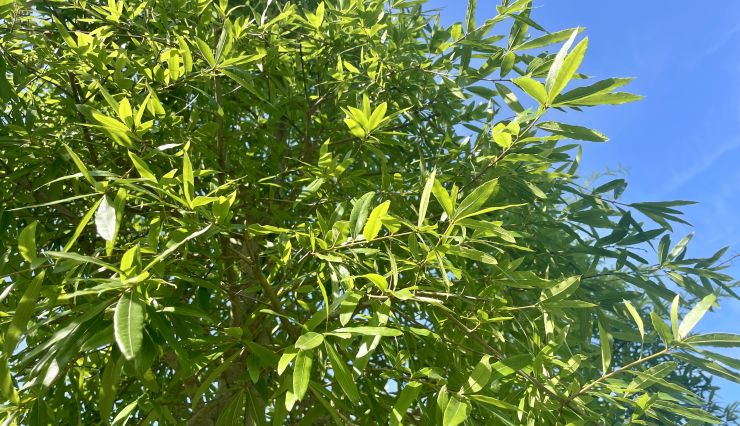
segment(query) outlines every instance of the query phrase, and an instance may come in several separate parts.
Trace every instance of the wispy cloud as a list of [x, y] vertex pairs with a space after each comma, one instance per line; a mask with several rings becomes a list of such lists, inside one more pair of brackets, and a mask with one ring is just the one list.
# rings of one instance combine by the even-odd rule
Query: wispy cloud
[[740, 147], [740, 139], [725, 143], [719, 146], [713, 151], [699, 159], [688, 168], [680, 172], [675, 174], [665, 187], [663, 191], [663, 196], [668, 195], [679, 189], [684, 185], [692, 180], [709, 168], [719, 159], [724, 155]]
[[705, 50], [703, 53], [704, 57], [712, 54], [719, 50], [720, 48], [732, 39], [734, 35], [740, 32], [740, 24], [737, 24], [732, 28], [721, 38], [714, 44]]

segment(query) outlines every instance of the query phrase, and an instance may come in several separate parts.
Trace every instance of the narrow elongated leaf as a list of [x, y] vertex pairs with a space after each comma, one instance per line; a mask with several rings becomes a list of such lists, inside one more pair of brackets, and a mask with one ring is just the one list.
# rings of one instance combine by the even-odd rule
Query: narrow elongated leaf
[[313, 360], [313, 351], [311, 350], [306, 351], [300, 350], [297, 355], [295, 360], [293, 378], [293, 393], [298, 401], [302, 400], [308, 388], [310, 380], [311, 371]]
[[440, 204], [443, 208], [448, 217], [452, 217], [453, 215], [454, 204], [452, 199], [448, 193], [444, 188], [440, 182], [435, 178], [432, 188], [432, 192], [436, 199]]
[[2, 401], [7, 401], [14, 405], [18, 405], [20, 401], [15, 385], [12, 378], [10, 369], [7, 360], [6, 355], [2, 354], [0, 357], [0, 397], [2, 397]]
[[713, 294], [710, 294], [702, 299], [684, 318], [678, 329], [678, 339], [682, 339], [688, 335], [688, 334], [696, 325], [701, 319], [709, 308], [715, 303], [717, 297]]
[[627, 300], [622, 300], [628, 312], [633, 319], [638, 328], [642, 339], [644, 340], [644, 333], [645, 335], [644, 325], [643, 321], [639, 313], [633, 305]]
[[553, 103], [556, 105], [562, 104], [575, 105], [582, 105], [582, 102], [589, 102], [585, 100], [593, 97], [595, 99], [614, 90], [627, 84], [634, 79], [628, 78], [612, 78], [610, 79], [602, 80], [587, 86], [579, 87], [557, 96]]
[[486, 355], [483, 356], [470, 375], [463, 389], [464, 393], [475, 393], [481, 391], [488, 383], [490, 379], [492, 370], [491, 371], [490, 357]]
[[194, 177], [192, 165], [191, 161], [188, 154], [184, 152], [183, 157], [183, 175], [182, 180], [183, 188], [183, 192], [188, 205], [192, 206], [192, 200], [194, 197]]
[[673, 338], [680, 341], [679, 331], [679, 327], [678, 314], [680, 295], [678, 293], [674, 298], [671, 305], [670, 312], [671, 327]]
[[608, 137], [597, 131], [583, 127], [554, 122], [544, 122], [539, 124], [538, 127], [555, 135], [562, 136], [571, 139], [598, 142], [608, 141]]
[[360, 396], [355, 380], [345, 362], [341, 358], [332, 344], [325, 340], [324, 343], [331, 365], [334, 376], [343, 392], [348, 397], [351, 402], [356, 403], [360, 402]]
[[430, 198], [431, 193], [435, 183], [436, 170], [432, 170], [427, 179], [426, 183], [424, 187], [421, 195], [419, 208], [418, 213], [418, 217], [417, 226], [420, 227], [422, 226], [425, 218]]
[[413, 381], [407, 384], [400, 393], [393, 407], [390, 419], [390, 425], [401, 425], [406, 413], [411, 405], [417, 397], [423, 384]]
[[114, 314], [114, 330], [116, 342], [124, 357], [129, 360], [133, 360], [141, 351], [143, 339], [143, 332], [145, 316], [145, 303], [141, 296], [135, 291], [127, 291], [120, 298], [116, 306]]
[[382, 225], [382, 220], [386, 215], [388, 211], [390, 205], [390, 201], [385, 201], [379, 205], [374, 208], [370, 214], [366, 223], [363, 229], [363, 235], [367, 241], [372, 241], [378, 234], [381, 229]]
[[669, 327], [657, 313], [651, 311], [650, 315], [652, 324], [656, 331], [663, 341], [665, 345], [670, 344], [673, 340], [673, 336]]
[[246, 405], [246, 393], [244, 390], [240, 390], [231, 397], [228, 403], [219, 416], [215, 426], [230, 426], [244, 423], [244, 417]]
[[68, 145], [64, 144], [64, 147], [68, 154], [75, 164], [83, 176], [91, 185], [95, 186], [96, 182], [92, 176], [89, 170], [79, 157]]
[[154, 266], [163, 260], [172, 253], [177, 250], [180, 246], [197, 237], [203, 234], [209, 230], [211, 226], [211, 223], [205, 227], [189, 235], [180, 241], [170, 245], [167, 249], [160, 254], [154, 259], [144, 268], [142, 272], [146, 272]]
[[37, 258], [36, 235], [36, 229], [39, 221], [33, 221], [21, 230], [18, 240], [18, 249], [23, 258], [30, 262]]
[[541, 302], [556, 302], [567, 298], [577, 290], [580, 284], [580, 277], [577, 276], [567, 278], [554, 286], [550, 288], [543, 290], [540, 299]]
[[341, 328], [334, 330], [334, 333], [347, 333], [359, 335], [392, 337], [404, 335], [401, 330], [386, 327], [370, 326], [359, 326], [357, 327], [347, 327]]
[[114, 237], [116, 228], [116, 211], [113, 205], [108, 201], [108, 197], [104, 195], [95, 214], [95, 222], [98, 235], [106, 241], [112, 241]]
[[687, 337], [683, 342], [694, 346], [725, 347], [740, 347], [740, 334], [724, 333], [708, 333], [706, 334], [698, 334]]
[[533, 49], [547, 46], [564, 41], [574, 37], [573, 33], [577, 34], [583, 31], [583, 28], [577, 28], [575, 29], [567, 29], [547, 34], [527, 41], [517, 46], [517, 50], [522, 50]]
[[375, 192], [370, 192], [365, 194], [357, 200], [356, 200], [350, 215], [350, 229], [353, 236], [360, 235], [363, 229], [368, 216], [370, 205], [375, 195]]
[[206, 61], [212, 68], [216, 66], [216, 61], [212, 51], [208, 44], [200, 38], [195, 37], [196, 43], [203, 57]]
[[472, 191], [465, 197], [456, 210], [454, 217], [456, 219], [461, 219], [475, 214], [498, 190], [498, 179], [493, 179], [485, 183], [484, 183]]
[[380, 289], [384, 292], [389, 289], [389, 285], [387, 279], [383, 276], [375, 273], [366, 274], [361, 276], [368, 279]]
[[74, 245], [81, 234], [96, 212], [99, 206], [102, 202], [104, 198], [101, 198], [93, 204], [93, 205], [83, 217], [70, 238], [64, 247], [63, 251], [68, 252]]
[[12, 355], [22, 335], [25, 331], [36, 307], [36, 301], [39, 295], [45, 276], [45, 271], [41, 271], [28, 285], [16, 307], [14, 314], [5, 334], [4, 351], [5, 354]]
[[456, 426], [464, 422], [468, 417], [470, 407], [468, 403], [459, 399], [454, 395], [450, 397], [446, 407], [445, 408], [442, 422], [444, 426]]
[[155, 182], [157, 181], [156, 177], [145, 162], [135, 154], [128, 150], [128, 154], [130, 158], [141, 178], [151, 180]]
[[534, 99], [541, 105], [547, 104], [547, 93], [544, 86], [538, 81], [531, 78], [532, 77], [524, 76], [512, 80], [517, 86]]
[[514, 405], [498, 399], [485, 395], [470, 395], [470, 398], [475, 401], [501, 409], [512, 411], [518, 411], [518, 408]]
[[578, 69], [582, 61], [588, 46], [588, 38], [584, 39], [573, 48], [572, 52], [567, 55], [567, 49], [574, 40], [578, 32], [574, 30], [573, 34], [560, 51], [556, 57], [548, 73], [545, 86], [547, 91], [548, 98], [548, 102], [552, 102], [556, 97], [562, 91]]
[[602, 366], [602, 370], [603, 374], [607, 374], [609, 372], [609, 368], [611, 364], [612, 355], [612, 351], [611, 336], [601, 319], [599, 319], [598, 324], [600, 345], [601, 349]]
[[323, 335], [318, 333], [312, 332], [307, 332], [299, 337], [296, 341], [295, 347], [300, 350], [307, 350], [312, 349], [320, 345], [324, 340]]

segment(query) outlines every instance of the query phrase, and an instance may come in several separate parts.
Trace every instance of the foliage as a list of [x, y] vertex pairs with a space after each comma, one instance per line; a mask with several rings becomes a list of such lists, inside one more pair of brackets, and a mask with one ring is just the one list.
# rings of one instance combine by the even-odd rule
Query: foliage
[[618, 201], [627, 184], [622, 178], [586, 187], [577, 174], [582, 141], [605, 142], [602, 132], [552, 120], [553, 112], [635, 101], [639, 96], [616, 91], [630, 79], [590, 80], [578, 70], [589, 43], [578, 28], [549, 33], [531, 19], [531, 0], [504, 1], [496, 16], [476, 25], [474, 0], [470, 0], [466, 22], [445, 27], [416, 0], [326, 0], [322, 2], [139, 0], [0, 0], [0, 176], [2, 265], [0, 387], [3, 424], [392, 424], [692, 424], [733, 422], [735, 409], [717, 406], [711, 374], [739, 382], [738, 361], [707, 348], [740, 346], [740, 336], [724, 333], [694, 334], [692, 328], [723, 297], [734, 296], [732, 278], [722, 273], [724, 249], [708, 259], [687, 256], [688, 236], [673, 246], [670, 236], [686, 201], [627, 203]]

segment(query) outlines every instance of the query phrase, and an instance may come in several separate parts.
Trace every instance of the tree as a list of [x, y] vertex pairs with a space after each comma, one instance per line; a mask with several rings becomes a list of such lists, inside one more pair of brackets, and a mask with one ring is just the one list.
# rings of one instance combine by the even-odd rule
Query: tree
[[687, 256], [689, 236], [671, 245], [672, 225], [685, 222], [679, 209], [686, 201], [626, 203], [619, 200], [627, 184], [622, 178], [587, 187], [577, 173], [581, 141], [604, 142], [607, 136], [583, 126], [552, 121], [552, 112], [631, 102], [640, 97], [619, 91], [630, 79], [591, 80], [578, 72], [588, 41], [578, 28], [548, 33], [533, 20], [531, 0], [503, 1], [496, 16], [476, 25], [475, 0], [470, 0], [466, 21], [444, 28], [419, 0], [366, 0], [288, 1], [0, 0], [0, 174], [2, 265], [0, 387], [2, 424], [398, 424], [692, 424], [733, 422], [734, 408], [717, 405], [711, 375], [738, 381], [739, 362], [710, 348], [740, 346], [740, 335], [691, 333], [697, 321], [723, 297], [736, 297], [723, 249], [707, 259]]

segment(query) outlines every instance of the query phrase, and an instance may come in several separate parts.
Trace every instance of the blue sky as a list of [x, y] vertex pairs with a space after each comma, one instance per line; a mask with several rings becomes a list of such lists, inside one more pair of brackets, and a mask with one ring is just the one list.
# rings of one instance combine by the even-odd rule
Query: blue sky
[[[740, 1], [733, 0], [697, 2], [686, 0], [663, 2], [639, 0], [604, 1], [584, 0], [534, 0], [533, 19], [551, 31], [581, 26], [589, 38], [589, 49], [580, 71], [595, 77], [636, 77], [628, 91], [646, 96], [642, 102], [616, 107], [599, 107], [580, 113], [569, 113], [571, 123], [586, 125], [609, 135], [610, 143], [585, 145], [581, 172], [583, 176], [609, 170], [621, 172], [630, 184], [623, 197], [628, 201], [650, 201], [686, 199], [700, 203], [685, 209], [687, 219], [694, 227], [677, 228], [674, 242], [692, 230], [697, 233], [688, 249], [691, 256], [710, 255], [723, 246], [730, 246], [729, 254], [740, 254], [740, 88]], [[740, 333], [740, 302], [725, 300], [720, 310], [705, 317], [697, 329]], [[467, 0], [430, 0], [428, 7], [442, 9], [442, 22], [446, 24], [464, 20]], [[719, 379], [721, 387], [720, 399], [725, 402], [740, 400], [740, 385]], [[496, 1], [478, 0], [477, 22], [495, 15]], [[733, 276], [740, 277], [740, 258], [728, 271]], [[740, 358], [740, 350], [732, 355]]]

